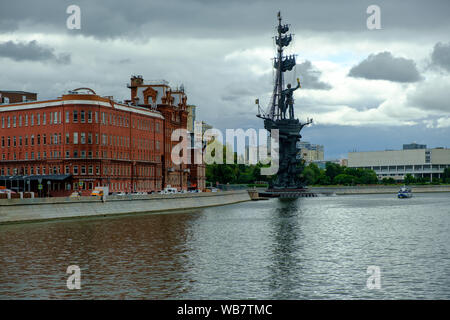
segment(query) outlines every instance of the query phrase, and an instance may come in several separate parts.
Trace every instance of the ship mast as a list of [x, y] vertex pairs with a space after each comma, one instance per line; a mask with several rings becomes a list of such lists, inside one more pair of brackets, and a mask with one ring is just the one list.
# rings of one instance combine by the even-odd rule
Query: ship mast
[[284, 102], [282, 98], [282, 93], [284, 89], [284, 72], [292, 70], [296, 63], [294, 55], [288, 56], [283, 56], [283, 48], [289, 45], [292, 40], [292, 34], [285, 35], [289, 30], [289, 25], [283, 25], [282, 22], [281, 13], [278, 11], [278, 18], [277, 35], [275, 39], [277, 47], [277, 55], [274, 59], [274, 67], [276, 70], [276, 74], [273, 93], [272, 100], [267, 112], [259, 116], [262, 118], [272, 120], [280, 120], [282, 117], [282, 109], [284, 106]]

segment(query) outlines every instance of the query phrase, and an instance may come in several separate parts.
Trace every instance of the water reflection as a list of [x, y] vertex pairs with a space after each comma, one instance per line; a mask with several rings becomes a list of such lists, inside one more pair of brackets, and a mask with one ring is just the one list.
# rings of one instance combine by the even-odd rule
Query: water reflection
[[278, 199], [279, 203], [271, 220], [273, 243], [271, 255], [272, 263], [270, 266], [271, 275], [271, 282], [270, 286], [274, 299], [286, 299], [287, 296], [291, 296], [295, 286], [298, 290], [298, 278], [301, 273], [301, 258], [298, 251], [302, 251], [300, 239], [303, 237], [300, 225], [302, 216], [301, 203], [301, 199], [288, 199], [284, 200]]
[[[52, 298], [56, 297], [87, 298], [91, 297], [120, 299], [127, 298], [145, 298], [154, 299], [169, 298], [185, 289], [183, 276], [189, 266], [186, 249], [186, 245], [192, 236], [187, 226], [199, 218], [199, 213], [166, 215], [125, 217], [94, 220], [85, 220], [27, 225], [3, 226], [0, 233], [0, 242], [2, 246], [0, 276], [1, 282], [0, 297], [9, 297]], [[66, 267], [73, 264], [80, 266], [82, 275], [82, 291], [69, 291], [66, 287]]]

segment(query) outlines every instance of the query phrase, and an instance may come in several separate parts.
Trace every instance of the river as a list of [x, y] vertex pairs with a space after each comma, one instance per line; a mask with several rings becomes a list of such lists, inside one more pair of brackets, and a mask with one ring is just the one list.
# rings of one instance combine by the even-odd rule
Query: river
[[[266, 201], [254, 201], [187, 212], [66, 220], [0, 226], [0, 299], [310, 299], [450, 299], [450, 193], [422, 193], [410, 199], [400, 199], [388, 194], [302, 198], [292, 201], [273, 199]], [[69, 265], [78, 265], [81, 272], [81, 290], [69, 290], [65, 284], [69, 276], [66, 272]], [[367, 288], [369, 265], [379, 270], [379, 288]]]

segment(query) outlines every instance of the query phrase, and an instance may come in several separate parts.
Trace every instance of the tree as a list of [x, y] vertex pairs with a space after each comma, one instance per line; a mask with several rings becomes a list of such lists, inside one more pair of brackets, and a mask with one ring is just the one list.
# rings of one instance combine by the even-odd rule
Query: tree
[[354, 185], [356, 181], [357, 178], [354, 176], [346, 174], [338, 174], [333, 180], [334, 184], [345, 185]]
[[339, 165], [334, 163], [328, 162], [327, 161], [326, 166], [325, 173], [331, 181], [338, 175], [342, 173], [343, 173], [343, 168]]
[[407, 184], [412, 184], [416, 182], [416, 180], [412, 175], [408, 173], [405, 177], [404, 179], [404, 183]]
[[445, 168], [443, 173], [442, 175], [442, 179], [444, 183], [450, 183], [450, 167], [446, 168]]
[[382, 180], [382, 183], [386, 185], [389, 184], [396, 184], [396, 181], [391, 177], [387, 178], [383, 178]]
[[302, 177], [303, 175], [303, 180], [309, 185], [316, 184], [318, 180], [321, 173], [321, 171], [316, 164], [312, 163], [310, 163], [303, 171]]

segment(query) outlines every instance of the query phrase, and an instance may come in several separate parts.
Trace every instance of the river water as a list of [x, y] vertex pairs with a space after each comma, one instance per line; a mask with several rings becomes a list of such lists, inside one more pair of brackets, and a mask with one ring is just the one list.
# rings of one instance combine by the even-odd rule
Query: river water
[[[450, 299], [450, 193], [445, 193], [414, 194], [412, 199], [396, 199], [394, 195], [363, 195], [305, 198], [289, 201], [275, 200], [248, 202], [181, 213], [124, 216], [112, 218], [95, 218], [0, 226], [0, 299], [53, 299], [57, 298], [88, 299]], [[69, 265], [78, 265], [81, 271], [81, 290], [69, 290], [65, 284], [69, 276], [66, 272]], [[369, 265], [379, 269], [380, 287], [369, 289], [367, 285]]]

